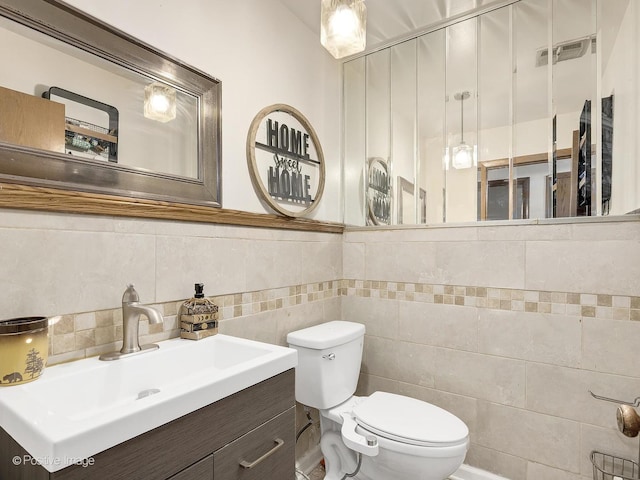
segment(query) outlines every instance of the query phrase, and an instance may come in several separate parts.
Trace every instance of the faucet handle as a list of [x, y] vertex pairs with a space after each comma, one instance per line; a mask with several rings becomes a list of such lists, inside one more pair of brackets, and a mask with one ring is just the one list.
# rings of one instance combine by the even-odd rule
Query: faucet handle
[[140, 302], [139, 296], [136, 290], [135, 289], [133, 284], [129, 284], [123, 295], [122, 300], [122, 304], [128, 303]]

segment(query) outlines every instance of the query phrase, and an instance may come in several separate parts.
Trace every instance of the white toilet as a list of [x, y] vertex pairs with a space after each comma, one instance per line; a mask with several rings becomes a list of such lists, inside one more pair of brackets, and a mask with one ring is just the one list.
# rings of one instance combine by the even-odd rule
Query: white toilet
[[378, 391], [367, 397], [354, 396], [360, 370], [365, 329], [363, 324], [343, 321], [334, 321], [289, 333], [287, 339], [290, 346], [298, 351], [298, 365], [295, 372], [297, 402], [320, 410], [321, 430], [321, 449], [325, 459], [326, 473], [325, 480], [341, 480], [357, 470], [356, 479], [367, 480], [443, 480], [459, 468], [465, 457], [469, 442], [467, 426], [456, 416], [434, 405], [408, 397]]

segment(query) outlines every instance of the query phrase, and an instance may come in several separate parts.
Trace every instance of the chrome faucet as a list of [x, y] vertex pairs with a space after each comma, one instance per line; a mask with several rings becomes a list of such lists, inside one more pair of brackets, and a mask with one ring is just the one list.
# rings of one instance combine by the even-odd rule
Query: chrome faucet
[[123, 328], [123, 344], [121, 350], [104, 354], [99, 357], [100, 360], [115, 360], [127, 356], [134, 355], [159, 348], [157, 344], [147, 344], [140, 347], [139, 340], [139, 322], [141, 314], [146, 316], [151, 324], [163, 323], [163, 317], [157, 310], [151, 307], [140, 304], [139, 296], [133, 285], [129, 285], [122, 296]]

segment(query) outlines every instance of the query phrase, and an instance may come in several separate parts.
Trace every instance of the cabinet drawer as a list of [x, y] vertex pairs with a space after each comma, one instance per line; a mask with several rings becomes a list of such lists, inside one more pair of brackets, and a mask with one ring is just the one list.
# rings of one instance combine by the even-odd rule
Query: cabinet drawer
[[227, 445], [214, 453], [214, 480], [256, 480], [279, 479], [295, 479], [295, 407], [290, 409]]
[[213, 454], [200, 461], [171, 477], [169, 480], [213, 480]]

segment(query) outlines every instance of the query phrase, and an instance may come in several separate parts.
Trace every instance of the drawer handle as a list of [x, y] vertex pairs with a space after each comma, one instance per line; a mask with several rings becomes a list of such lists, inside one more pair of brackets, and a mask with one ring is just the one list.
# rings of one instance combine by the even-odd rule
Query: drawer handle
[[273, 454], [286, 443], [280, 438], [277, 438], [273, 441], [277, 444], [273, 448], [263, 455], [254, 461], [250, 462], [244, 461], [240, 462], [240, 466], [243, 468], [250, 469], [256, 466], [267, 458]]

